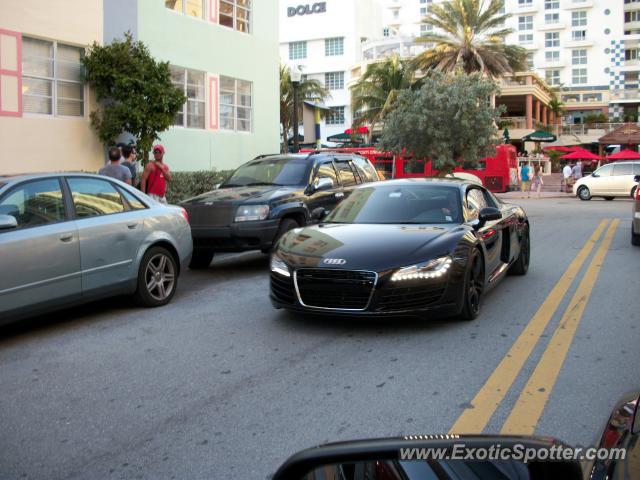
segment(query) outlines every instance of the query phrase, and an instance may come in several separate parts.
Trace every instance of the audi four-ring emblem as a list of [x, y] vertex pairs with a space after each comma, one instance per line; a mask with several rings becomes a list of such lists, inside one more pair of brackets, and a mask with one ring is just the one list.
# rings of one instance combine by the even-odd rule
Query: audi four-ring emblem
[[346, 260], [345, 259], [337, 258], [328, 258], [323, 260], [323, 263], [329, 265], [342, 265], [346, 264]]

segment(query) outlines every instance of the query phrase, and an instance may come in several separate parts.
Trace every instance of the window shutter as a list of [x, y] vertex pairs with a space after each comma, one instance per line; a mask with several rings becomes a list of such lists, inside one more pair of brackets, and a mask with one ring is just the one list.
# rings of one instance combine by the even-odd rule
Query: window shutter
[[209, 106], [208, 111], [209, 115], [208, 128], [211, 130], [218, 130], [219, 126], [219, 78], [217, 75], [209, 74], [208, 77], [209, 92], [208, 99]]
[[0, 116], [7, 116], [22, 117], [22, 61], [21, 56], [22, 38], [20, 33], [8, 30], [0, 29]]

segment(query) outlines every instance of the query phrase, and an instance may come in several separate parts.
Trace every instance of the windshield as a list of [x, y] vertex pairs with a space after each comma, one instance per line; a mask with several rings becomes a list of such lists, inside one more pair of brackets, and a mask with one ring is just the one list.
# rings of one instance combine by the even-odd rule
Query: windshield
[[251, 162], [238, 168], [226, 182], [221, 187], [232, 186], [271, 185], [296, 186], [302, 185], [307, 183], [307, 174], [310, 163], [306, 159], [276, 158], [271, 158], [256, 162]]
[[353, 191], [326, 219], [326, 223], [379, 224], [414, 224], [437, 223], [462, 223], [460, 194], [456, 188], [427, 185], [411, 185], [409, 186], [381, 186], [360, 188]]

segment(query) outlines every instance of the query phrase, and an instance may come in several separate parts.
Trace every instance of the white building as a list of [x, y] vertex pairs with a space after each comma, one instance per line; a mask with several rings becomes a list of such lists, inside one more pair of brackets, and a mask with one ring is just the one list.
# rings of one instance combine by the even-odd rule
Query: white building
[[342, 133], [351, 126], [350, 96], [348, 88], [351, 67], [360, 61], [362, 54], [361, 44], [369, 39], [382, 37], [382, 9], [377, 0], [328, 0], [319, 2], [302, 4], [295, 0], [279, 0], [280, 55], [282, 63], [292, 68], [301, 68], [303, 74], [309, 78], [318, 80], [330, 90], [331, 97], [325, 104], [333, 108], [334, 113], [321, 122], [321, 136], [323, 140], [332, 135]]
[[[529, 67], [549, 84], [559, 89], [567, 110], [566, 122], [579, 123], [590, 113], [608, 113], [610, 120], [636, 119], [640, 102], [638, 75], [640, 68], [640, 0], [529, 0], [505, 0], [505, 12], [512, 14], [506, 25], [515, 31], [506, 38], [508, 43], [520, 45], [529, 51]], [[384, 0], [384, 36], [412, 37], [429, 31], [431, 27], [420, 23], [426, 14], [429, 4], [443, 0]]]

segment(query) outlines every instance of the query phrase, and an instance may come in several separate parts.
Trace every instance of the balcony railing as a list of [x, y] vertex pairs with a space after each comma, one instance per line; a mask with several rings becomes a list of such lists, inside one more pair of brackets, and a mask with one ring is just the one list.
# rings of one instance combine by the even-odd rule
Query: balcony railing
[[621, 89], [617, 90], [610, 90], [610, 97], [611, 101], [616, 101], [627, 100], [638, 101], [640, 104], [640, 89]]
[[523, 115], [522, 117], [500, 117], [499, 121], [502, 123], [503, 122], [507, 123], [506, 122], [510, 123], [507, 127], [507, 128], [516, 129], [525, 129], [526, 127], [526, 119]]
[[625, 124], [623, 123], [596, 123], [592, 124], [565, 124], [560, 127], [560, 135], [578, 135], [601, 134], [605, 134]]

